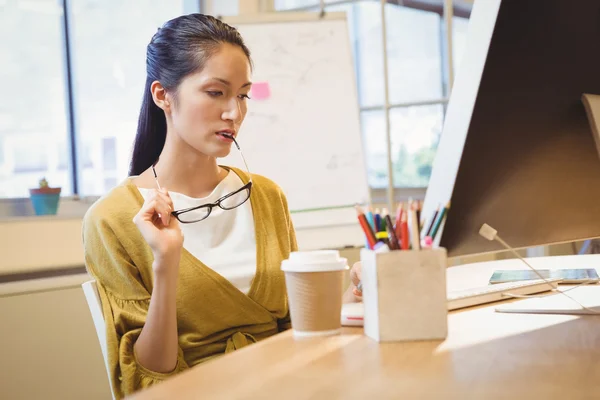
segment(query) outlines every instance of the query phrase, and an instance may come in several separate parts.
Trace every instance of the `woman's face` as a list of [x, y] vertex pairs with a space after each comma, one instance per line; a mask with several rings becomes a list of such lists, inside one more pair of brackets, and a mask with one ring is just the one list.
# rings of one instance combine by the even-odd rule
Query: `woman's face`
[[208, 156], [215, 157], [223, 157], [229, 154], [233, 141], [222, 134], [227, 133], [235, 137], [238, 133], [247, 111], [247, 100], [251, 84], [250, 80], [251, 72], [249, 60], [241, 48], [228, 44], [222, 44], [219, 49], [205, 64], [203, 69], [186, 77], [179, 85], [176, 96], [176, 100], [170, 108], [170, 115], [173, 133], [195, 150]]

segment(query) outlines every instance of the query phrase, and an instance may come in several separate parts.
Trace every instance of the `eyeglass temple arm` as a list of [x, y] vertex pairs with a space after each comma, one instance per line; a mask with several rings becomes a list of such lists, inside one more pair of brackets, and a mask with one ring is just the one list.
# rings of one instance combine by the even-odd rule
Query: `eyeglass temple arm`
[[245, 167], [248, 172], [250, 172], [246, 161], [242, 151], [239, 145], [233, 136], [230, 136], [232, 139], [234, 143], [240, 152], [241, 157], [244, 163]]
[[152, 169], [154, 176], [156, 184], [159, 190], [162, 191], [162, 189], [158, 181], [158, 180], [154, 165], [152, 165]]

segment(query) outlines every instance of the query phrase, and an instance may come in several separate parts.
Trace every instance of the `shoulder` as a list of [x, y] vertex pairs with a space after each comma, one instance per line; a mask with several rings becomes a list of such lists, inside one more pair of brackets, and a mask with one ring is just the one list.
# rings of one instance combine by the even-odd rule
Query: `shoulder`
[[252, 174], [252, 195], [256, 201], [260, 201], [262, 203], [266, 203], [270, 205], [270, 207], [281, 209], [286, 215], [288, 212], [288, 203], [287, 198], [282, 188], [272, 180], [261, 175]]
[[102, 224], [117, 225], [126, 225], [130, 223], [137, 212], [138, 212], [143, 201], [141, 195], [128, 178], [126, 180], [98, 199], [87, 211], [83, 220], [84, 228], [87, 226], [93, 226]]
[[264, 176], [256, 174], [251, 174], [252, 178], [253, 186], [253, 191], [255, 187], [260, 190], [268, 194], [275, 195], [282, 197], [284, 197], [284, 193], [281, 187], [276, 183], [272, 180]]

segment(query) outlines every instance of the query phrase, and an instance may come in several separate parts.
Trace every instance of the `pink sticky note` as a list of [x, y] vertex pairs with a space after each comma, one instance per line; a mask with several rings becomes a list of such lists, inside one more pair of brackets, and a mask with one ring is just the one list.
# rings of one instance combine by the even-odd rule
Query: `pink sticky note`
[[257, 100], [265, 100], [269, 98], [271, 94], [270, 89], [269, 83], [267, 82], [256, 82], [252, 84], [251, 93], [251, 98]]

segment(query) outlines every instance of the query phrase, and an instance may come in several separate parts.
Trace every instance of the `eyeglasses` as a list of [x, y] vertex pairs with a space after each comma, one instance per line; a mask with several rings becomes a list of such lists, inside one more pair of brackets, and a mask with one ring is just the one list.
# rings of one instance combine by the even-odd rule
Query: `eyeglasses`
[[[180, 210], [171, 211], [171, 215], [175, 217], [180, 223], [193, 223], [201, 221], [207, 218], [211, 213], [214, 207], [218, 207], [224, 210], [232, 210], [242, 205], [250, 198], [252, 186], [252, 181], [250, 178], [249, 182], [244, 185], [239, 189], [223, 196], [213, 203], [209, 203]], [[241, 156], [242, 160], [250, 177], [250, 173], [245, 159], [239, 145], [233, 136], [231, 137]], [[153, 164], [152, 168], [157, 186], [160, 190], [161, 189], [156, 172]]]

